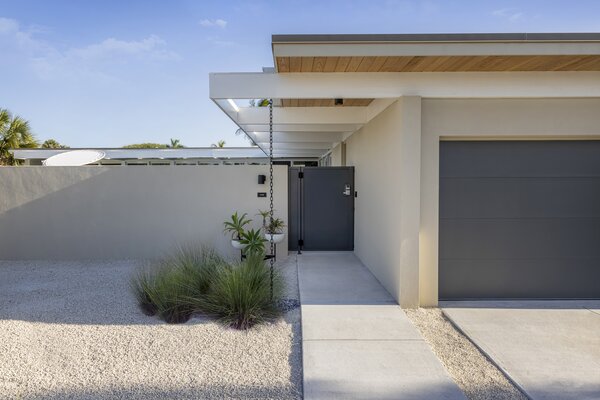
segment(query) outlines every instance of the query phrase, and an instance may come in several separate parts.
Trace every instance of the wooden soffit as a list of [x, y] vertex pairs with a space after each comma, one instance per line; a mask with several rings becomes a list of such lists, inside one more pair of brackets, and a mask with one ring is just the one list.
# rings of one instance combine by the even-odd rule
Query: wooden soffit
[[276, 57], [277, 69], [279, 73], [312, 72], [468, 72], [539, 71], [600, 71], [600, 55], [504, 55], [502, 56], [354, 56], [344, 57]]

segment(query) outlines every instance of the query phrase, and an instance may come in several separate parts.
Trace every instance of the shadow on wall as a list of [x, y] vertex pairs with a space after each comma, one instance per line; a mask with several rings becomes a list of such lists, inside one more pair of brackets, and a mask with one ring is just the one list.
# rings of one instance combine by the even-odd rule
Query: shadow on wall
[[[222, 230], [222, 223], [236, 210], [254, 216], [258, 209], [268, 208], [268, 199], [256, 197], [256, 191], [264, 191], [264, 186], [257, 184], [256, 175], [264, 170], [263, 166], [189, 167], [144, 168], [128, 167], [74, 167], [70, 170], [37, 168], [17, 169], [0, 171], [0, 181], [4, 190], [11, 191], [16, 185], [22, 199], [12, 199], [0, 209], [0, 259], [104, 259], [151, 258], [159, 256], [179, 243], [198, 241], [214, 247], [223, 254], [235, 254]], [[277, 170], [275, 179], [286, 184], [276, 185], [275, 207], [287, 221], [287, 177], [283, 167]], [[73, 178], [73, 172], [79, 171], [79, 180]], [[47, 180], [55, 182], [52, 186], [42, 184]], [[67, 187], [59, 182], [66, 180], [70, 183]], [[287, 254], [287, 249], [280, 248], [282, 254]]]

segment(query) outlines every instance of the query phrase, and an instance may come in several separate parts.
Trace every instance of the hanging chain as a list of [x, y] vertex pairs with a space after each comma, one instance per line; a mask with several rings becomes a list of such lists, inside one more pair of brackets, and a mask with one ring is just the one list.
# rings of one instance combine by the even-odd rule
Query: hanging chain
[[[271, 98], [269, 101], [269, 173], [270, 195], [270, 207], [269, 211], [270, 217], [270, 224], [273, 220], [274, 205], [273, 207], [273, 101]], [[274, 232], [270, 232], [270, 252], [271, 256], [270, 261], [270, 292], [271, 300], [273, 300], [273, 289], [274, 257]]]

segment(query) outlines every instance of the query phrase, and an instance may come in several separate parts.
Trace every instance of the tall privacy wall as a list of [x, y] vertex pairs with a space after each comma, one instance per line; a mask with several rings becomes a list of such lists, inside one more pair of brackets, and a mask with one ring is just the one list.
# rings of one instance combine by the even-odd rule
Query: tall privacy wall
[[[147, 258], [160, 257], [178, 245], [189, 243], [202, 243], [214, 247], [222, 254], [233, 257], [240, 255], [230, 245], [228, 237], [223, 234], [223, 223], [234, 211], [247, 212], [257, 229], [261, 226], [260, 217], [255, 216], [259, 209], [268, 209], [269, 197], [258, 197], [258, 192], [269, 192], [268, 166], [157, 166], [99, 167], [0, 167], [0, 259], [49, 259], [54, 260]], [[287, 166], [274, 166], [274, 190], [276, 215], [287, 221]], [[278, 245], [278, 256], [287, 255], [287, 241]], [[258, 174], [267, 175], [266, 184], [258, 184]]]

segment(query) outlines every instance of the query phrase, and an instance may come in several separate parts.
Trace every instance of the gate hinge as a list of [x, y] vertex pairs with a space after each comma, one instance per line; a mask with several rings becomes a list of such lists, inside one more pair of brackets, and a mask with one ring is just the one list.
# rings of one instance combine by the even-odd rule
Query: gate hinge
[[303, 179], [304, 175], [303, 171], [299, 171], [298, 174], [299, 179]]

